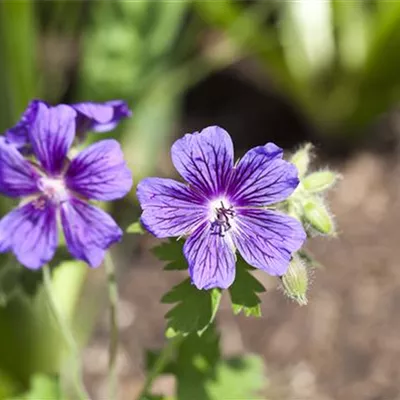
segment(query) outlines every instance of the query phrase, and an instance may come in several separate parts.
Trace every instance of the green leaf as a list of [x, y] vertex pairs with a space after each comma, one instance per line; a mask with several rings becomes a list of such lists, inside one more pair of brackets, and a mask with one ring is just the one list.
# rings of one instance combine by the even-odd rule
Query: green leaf
[[256, 392], [263, 388], [265, 381], [263, 370], [263, 363], [260, 357], [248, 356], [243, 358], [237, 357], [227, 360], [221, 360], [220, 337], [213, 323], [202, 336], [192, 334], [185, 337], [179, 348], [174, 367], [177, 384], [177, 400], [211, 400], [234, 399], [259, 399]]
[[158, 246], [153, 248], [153, 252], [158, 259], [162, 261], [170, 261], [164, 268], [166, 270], [184, 270], [188, 269], [186, 260], [183, 254], [183, 241], [176, 240], [171, 238], [168, 242], [165, 242]]
[[207, 381], [214, 379], [216, 367], [220, 360], [220, 337], [213, 324], [200, 336], [192, 334], [185, 337], [178, 350], [174, 370], [177, 382], [177, 400], [210, 400], [206, 390]]
[[144, 234], [145, 232], [139, 221], [137, 221], [128, 226], [127, 230], [126, 228], [126, 233], [133, 234]]
[[163, 397], [165, 396], [160, 395], [148, 394], [146, 395], [139, 400], [167, 400]]
[[214, 318], [218, 309], [222, 293], [219, 289], [215, 289], [207, 291], [197, 289], [191, 282], [189, 278], [184, 281], [171, 289], [171, 291], [164, 295], [161, 301], [163, 303], [170, 304], [177, 303], [165, 316], [168, 321], [167, 326], [167, 334], [171, 337], [179, 333], [186, 335], [193, 332], [197, 332], [200, 336], [205, 331]]
[[206, 387], [210, 399], [214, 400], [227, 399], [247, 399], [256, 400], [265, 398], [257, 394], [265, 385], [265, 377], [263, 371], [263, 362], [260, 357], [251, 355], [240, 358], [234, 358], [220, 363], [217, 368], [216, 373], [216, 378], [208, 383]]
[[13, 262], [9, 262], [4, 265], [0, 267], [0, 306], [6, 306], [9, 300], [17, 293], [19, 287], [19, 282], [21, 271], [19, 267]]
[[22, 395], [14, 398], [11, 400], [60, 400], [63, 398], [59, 387], [58, 380], [55, 378], [51, 377], [41, 374], [37, 374], [32, 377], [29, 391]]
[[234, 283], [229, 289], [232, 302], [232, 308], [234, 313], [239, 314], [242, 310], [246, 316], [254, 316], [258, 317], [261, 316], [261, 301], [258, 295], [260, 293], [265, 292], [265, 288], [251, 273], [252, 269], [243, 259], [239, 257], [236, 266], [236, 277]]

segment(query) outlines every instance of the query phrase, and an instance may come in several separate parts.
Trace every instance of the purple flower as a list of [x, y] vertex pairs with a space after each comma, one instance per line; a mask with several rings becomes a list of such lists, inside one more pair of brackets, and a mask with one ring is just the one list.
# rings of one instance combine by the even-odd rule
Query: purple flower
[[[76, 135], [79, 140], [85, 139], [87, 131], [104, 132], [110, 131], [116, 127], [121, 119], [130, 117], [132, 114], [126, 103], [121, 100], [114, 100], [103, 103], [85, 102], [68, 105], [76, 111]], [[5, 133], [6, 140], [10, 143], [21, 149], [29, 145], [29, 130], [31, 129], [36, 118], [39, 104], [48, 105], [40, 100], [32, 100], [23, 114], [19, 122]]]
[[141, 221], [145, 228], [157, 237], [161, 238], [188, 235], [183, 250], [187, 260], [192, 281], [198, 289], [227, 288], [233, 283], [235, 276], [235, 251], [238, 250], [247, 263], [272, 275], [282, 276], [286, 271], [292, 254], [301, 247], [306, 237], [303, 227], [296, 219], [264, 207], [284, 200], [292, 193], [299, 183], [296, 167], [282, 159], [283, 150], [271, 143], [251, 149], [234, 165], [233, 143], [228, 133], [220, 127], [207, 127], [199, 133], [188, 134], [174, 143], [171, 152], [174, 165], [188, 185], [170, 179], [156, 178], [146, 178], [138, 184], [137, 194], [143, 210]]
[[22, 115], [20, 121], [13, 127], [6, 131], [5, 136], [6, 140], [10, 143], [14, 144], [18, 148], [22, 148], [27, 145], [28, 141], [29, 133], [28, 133], [31, 128], [34, 121], [35, 121], [38, 108], [38, 104], [40, 103], [40, 100], [32, 100]]
[[114, 140], [104, 140], [91, 145], [71, 161], [66, 157], [75, 136], [76, 122], [76, 111], [65, 105], [50, 108], [40, 101], [37, 106], [37, 115], [28, 133], [33, 153], [38, 161], [27, 161], [14, 145], [8, 145], [5, 140], [0, 140], [0, 193], [15, 198], [23, 198], [19, 206], [0, 220], [0, 252], [13, 251], [20, 263], [31, 269], [39, 268], [53, 258], [58, 242], [58, 222], [61, 222], [69, 251], [75, 258], [86, 261], [90, 266], [95, 267], [101, 263], [105, 252], [111, 245], [121, 239], [122, 231], [108, 214], [88, 203], [88, 199], [107, 201], [123, 197], [132, 187], [132, 178], [124, 160], [120, 145]]
[[125, 102], [120, 100], [114, 100], [103, 103], [84, 102], [71, 105], [77, 112], [77, 131], [80, 132], [93, 131], [102, 133], [110, 131], [116, 127], [121, 119], [129, 117], [133, 114], [132, 113]]

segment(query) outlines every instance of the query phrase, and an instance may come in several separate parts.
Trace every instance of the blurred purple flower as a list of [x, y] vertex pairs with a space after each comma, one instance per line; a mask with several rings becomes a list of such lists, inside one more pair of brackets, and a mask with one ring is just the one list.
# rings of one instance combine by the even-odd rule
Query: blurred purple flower
[[[117, 126], [121, 119], [130, 117], [132, 114], [127, 104], [121, 100], [113, 100], [103, 103], [85, 102], [68, 105], [67, 106], [73, 108], [76, 112], [76, 137], [81, 141], [86, 138], [87, 131], [104, 132], [109, 132]], [[40, 100], [32, 100], [22, 115], [20, 120], [16, 125], [5, 132], [6, 139], [10, 144], [14, 144], [17, 148], [22, 149], [29, 144], [29, 132], [36, 118], [39, 104], [48, 105]]]
[[71, 105], [77, 112], [77, 130], [78, 134], [87, 132], [88, 131], [93, 131], [101, 133], [110, 131], [116, 127], [121, 119], [130, 117], [132, 114], [127, 104], [121, 100], [113, 100], [103, 103], [84, 102]]
[[227, 288], [233, 283], [235, 276], [235, 251], [238, 250], [247, 263], [272, 275], [282, 276], [287, 270], [292, 253], [301, 247], [306, 237], [303, 227], [296, 219], [264, 207], [285, 200], [299, 184], [296, 167], [282, 159], [283, 150], [272, 143], [250, 149], [238, 163], [234, 165], [233, 143], [228, 133], [220, 127], [213, 126], [205, 129], [199, 133], [188, 134], [174, 143], [171, 152], [174, 165], [188, 185], [170, 179], [156, 178], [145, 178], [138, 184], [137, 195], [143, 210], [141, 221], [145, 228], [158, 238], [188, 235], [183, 250], [189, 266], [189, 271], [192, 281], [198, 289]]
[[31, 129], [32, 125], [36, 118], [39, 103], [41, 103], [41, 100], [32, 100], [28, 105], [21, 117], [19, 121], [16, 125], [5, 132], [5, 137], [8, 142], [15, 145], [18, 148], [22, 148], [27, 145], [28, 141], [29, 133], [30, 128]]
[[105, 251], [122, 237], [122, 231], [108, 214], [100, 209], [89, 204], [88, 199], [108, 201], [123, 197], [132, 187], [132, 178], [124, 160], [120, 145], [114, 140], [105, 140], [95, 143], [84, 150], [71, 161], [66, 157], [75, 136], [77, 111], [66, 105], [50, 107], [38, 101], [35, 120], [27, 132], [32, 151], [38, 161], [27, 161], [15, 146], [8, 144], [5, 139], [0, 140], [0, 193], [15, 198], [24, 198], [20, 205], [0, 220], [0, 252], [13, 251], [20, 263], [31, 269], [38, 269], [53, 258], [58, 242], [58, 221], [61, 221], [68, 249], [75, 258], [86, 261], [91, 267], [97, 267], [102, 261]]

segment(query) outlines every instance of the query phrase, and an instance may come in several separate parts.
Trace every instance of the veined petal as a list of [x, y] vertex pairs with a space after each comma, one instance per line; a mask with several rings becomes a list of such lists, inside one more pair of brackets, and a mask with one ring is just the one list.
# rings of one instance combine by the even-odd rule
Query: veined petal
[[230, 236], [221, 236], [217, 234], [212, 234], [209, 222], [205, 222], [195, 230], [191, 236], [186, 240], [183, 250], [189, 265], [189, 271], [193, 284], [199, 289], [206, 289], [217, 288], [226, 289], [233, 283], [235, 276], [235, 266], [236, 260], [233, 245], [230, 240]]
[[54, 107], [48, 107], [43, 103], [39, 103], [36, 118], [29, 133], [29, 138], [36, 156], [45, 170], [54, 175], [59, 174], [63, 168], [67, 153], [75, 137], [75, 124], [76, 112], [70, 107], [65, 105], [61, 105]]
[[255, 267], [263, 270], [272, 275], [276, 275], [281, 276], [286, 272], [293, 252], [297, 251], [303, 244], [306, 238], [306, 234], [300, 222], [293, 218], [283, 214], [274, 211], [259, 209], [242, 209], [235, 219], [235, 224], [232, 235], [235, 245], [246, 262]]
[[104, 258], [105, 252], [112, 244], [121, 240], [123, 233], [111, 216], [102, 210], [78, 199], [73, 198], [65, 202], [61, 206], [61, 220], [67, 245], [70, 252], [75, 258], [85, 261], [92, 267], [98, 267]]
[[184, 179], [197, 189], [209, 197], [224, 194], [233, 165], [233, 143], [228, 133], [223, 129], [217, 126], [212, 126], [204, 129], [199, 133], [187, 134], [173, 144], [171, 151], [172, 160], [175, 167]]
[[39, 199], [15, 209], [0, 220], [0, 252], [12, 251], [20, 263], [31, 269], [38, 269], [52, 259], [56, 250], [58, 242], [58, 236], [56, 218], [56, 209], [52, 204], [44, 199]]
[[44, 103], [39, 100], [32, 100], [28, 105], [21, 117], [18, 123], [13, 127], [6, 131], [5, 135], [8, 142], [14, 145], [19, 148], [21, 148], [28, 144], [29, 144], [29, 132], [36, 117], [39, 103]]
[[68, 188], [87, 198], [106, 201], [117, 199], [126, 195], [132, 187], [132, 175], [125, 162], [122, 150], [120, 144], [116, 141], [111, 139], [97, 142], [84, 150], [71, 162], [66, 174], [66, 181]]
[[37, 182], [39, 176], [30, 163], [26, 160], [23, 157], [13, 144], [7, 144], [5, 139], [2, 137], [0, 141], [0, 193], [12, 197], [20, 197], [29, 195], [38, 192]]
[[299, 182], [297, 170], [293, 164], [281, 159], [282, 155], [282, 150], [271, 142], [266, 145], [256, 147], [247, 152], [234, 169], [228, 191], [231, 200], [238, 206], [262, 206], [272, 204], [286, 199], [294, 190], [297, 186]]
[[145, 178], [139, 184], [137, 188], [137, 195], [143, 212], [141, 217], [141, 221], [144, 227], [155, 236], [161, 238], [185, 235], [192, 231], [203, 221], [207, 218], [206, 200], [183, 184], [170, 179], [156, 178]]
[[107, 132], [116, 127], [120, 120], [131, 116], [131, 112], [126, 102], [119, 100], [114, 100], [103, 103], [84, 102], [71, 105], [78, 112], [77, 129], [80, 133], [86, 130], [92, 130], [98, 132]]

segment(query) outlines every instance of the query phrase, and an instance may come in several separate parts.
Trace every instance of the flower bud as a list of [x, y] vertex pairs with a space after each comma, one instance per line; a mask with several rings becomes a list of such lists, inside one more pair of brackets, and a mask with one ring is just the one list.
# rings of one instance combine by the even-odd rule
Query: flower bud
[[300, 178], [302, 178], [306, 173], [308, 169], [311, 158], [311, 153], [312, 145], [309, 143], [303, 147], [296, 151], [291, 158], [290, 162], [294, 164], [298, 170], [299, 179]]
[[303, 210], [304, 212], [303, 217], [311, 226], [315, 230], [319, 233], [327, 235], [332, 235], [335, 233], [335, 229], [333, 220], [326, 207], [320, 199], [316, 198], [311, 198], [306, 201], [303, 206]]
[[296, 301], [300, 305], [306, 305], [308, 301], [306, 296], [308, 288], [309, 280], [307, 268], [299, 256], [295, 254], [290, 262], [289, 267], [285, 275], [281, 277], [284, 293], [290, 298]]
[[333, 186], [338, 178], [338, 174], [328, 170], [323, 170], [325, 171], [320, 171], [314, 172], [304, 178], [302, 182], [303, 186], [308, 192], [315, 193], [321, 192], [326, 190]]

